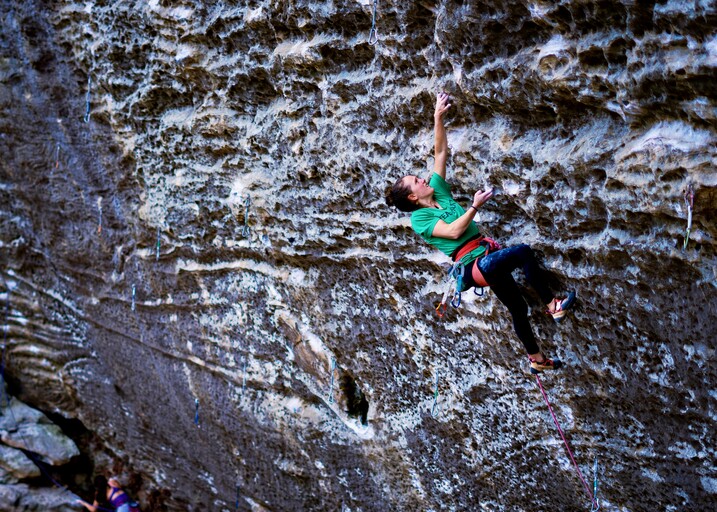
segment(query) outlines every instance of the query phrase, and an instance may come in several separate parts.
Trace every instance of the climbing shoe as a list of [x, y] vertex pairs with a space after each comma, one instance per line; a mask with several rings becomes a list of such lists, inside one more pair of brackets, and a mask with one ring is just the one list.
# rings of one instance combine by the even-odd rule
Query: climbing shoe
[[546, 370], [553, 370], [558, 369], [562, 367], [562, 362], [558, 359], [551, 359], [544, 356], [544, 360], [540, 362], [534, 359], [529, 357], [530, 361], [530, 372], [533, 374], [539, 374]]
[[554, 320], [559, 323], [566, 316], [567, 310], [571, 308], [574, 304], [576, 297], [576, 293], [573, 291], [571, 291], [566, 298], [559, 301], [556, 305], [555, 311], [546, 310], [546, 313], [553, 317]]

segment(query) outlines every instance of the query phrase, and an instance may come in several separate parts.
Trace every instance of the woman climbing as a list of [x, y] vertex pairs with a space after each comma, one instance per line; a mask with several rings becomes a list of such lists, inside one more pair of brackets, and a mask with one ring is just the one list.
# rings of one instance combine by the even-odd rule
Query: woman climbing
[[94, 478], [95, 494], [93, 505], [81, 500], [77, 502], [82, 505], [88, 510], [92, 512], [106, 511], [129, 512], [132, 510], [138, 510], [131, 501], [129, 497], [121, 488], [117, 480], [112, 478], [108, 480], [103, 475], [99, 475]]
[[435, 133], [435, 158], [434, 171], [428, 181], [413, 175], [403, 176], [386, 193], [386, 203], [405, 212], [412, 212], [411, 223], [413, 230], [430, 244], [463, 266], [462, 291], [475, 286], [489, 286], [511, 314], [516, 334], [528, 352], [531, 372], [535, 373], [560, 368], [561, 362], [557, 359], [550, 359], [541, 352], [535, 339], [529, 322], [527, 305], [511, 273], [518, 268], [522, 268], [528, 282], [536, 291], [546, 306], [546, 310], [557, 322], [561, 321], [575, 300], [575, 292], [570, 292], [566, 298], [556, 298], [549, 289], [546, 280], [531, 248], [525, 244], [503, 249], [492, 240], [481, 237], [479, 229], [473, 221], [480, 207], [492, 197], [491, 189], [477, 191], [469, 208], [465, 211], [453, 198], [449, 186], [445, 180], [448, 148], [443, 116], [450, 107], [450, 97], [445, 93], [438, 93], [434, 115]]

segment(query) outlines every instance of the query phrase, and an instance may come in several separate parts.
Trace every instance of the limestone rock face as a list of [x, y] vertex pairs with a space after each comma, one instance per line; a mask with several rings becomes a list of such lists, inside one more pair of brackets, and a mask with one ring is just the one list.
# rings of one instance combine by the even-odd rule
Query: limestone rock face
[[[36, 453], [42, 461], [52, 465], [63, 465], [79, 454], [79, 450], [73, 441], [64, 434], [59, 427], [51, 422], [44, 414], [29, 407], [12, 396], [7, 406], [0, 408], [0, 440], [7, 445]], [[0, 459], [6, 460], [2, 451], [0, 451]]]
[[[14, 479], [19, 479], [31, 477], [39, 477], [41, 474], [39, 469], [21, 450], [6, 446], [0, 445], [0, 468], [9, 474]], [[3, 478], [3, 482], [7, 481]]]
[[0, 486], [0, 506], [1, 510], [16, 511], [39, 512], [77, 512], [78, 506], [75, 502], [77, 498], [67, 491], [56, 488], [46, 489], [39, 489], [31, 487], [26, 484], [19, 484], [15, 485], [4, 485]]
[[588, 484], [599, 459], [599, 496], [603, 510], [709, 510], [717, 492], [716, 454], [717, 214], [717, 13], [714, 1], [465, 1], [377, 2], [375, 44], [371, 44], [373, 3], [362, 1], [141, 2], [1, 1], [0, 50], [0, 217], [5, 368], [13, 392], [34, 408], [80, 421], [102, 440], [101, 451], [115, 458], [97, 469], [140, 476], [142, 505], [152, 510], [484, 510], [488, 511], [587, 510], [591, 500], [573, 470], [504, 307], [489, 291], [482, 299], [466, 292], [462, 305], [439, 320], [434, 313], [448, 261], [413, 234], [407, 217], [385, 207], [383, 189], [404, 174], [426, 175], [432, 167], [434, 101], [438, 89], [450, 92], [448, 177], [457, 199], [464, 204], [486, 183], [497, 192], [480, 213], [480, 229], [505, 245], [529, 243], [544, 261], [556, 290], [578, 290], [579, 306], [559, 328], [545, 315], [535, 293], [524, 289], [536, 335], [546, 353], [563, 358], [565, 369], [541, 379]]

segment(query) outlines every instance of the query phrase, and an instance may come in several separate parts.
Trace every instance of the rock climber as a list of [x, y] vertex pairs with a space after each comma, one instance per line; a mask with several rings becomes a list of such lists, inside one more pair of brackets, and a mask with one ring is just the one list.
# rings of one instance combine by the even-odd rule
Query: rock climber
[[89, 504], [83, 500], [78, 500], [78, 503], [82, 505], [89, 511], [94, 512], [113, 510], [117, 512], [130, 512], [130, 498], [122, 489], [119, 483], [116, 479], [112, 478], [108, 480], [103, 475], [99, 475], [94, 478], [95, 495], [93, 504]]
[[559, 359], [548, 358], [541, 351], [535, 339], [529, 322], [527, 305], [512, 275], [513, 270], [522, 268], [528, 282], [536, 291], [546, 306], [546, 313], [550, 314], [556, 322], [560, 322], [575, 300], [575, 293], [571, 292], [564, 298], [556, 298], [548, 287], [547, 282], [531, 248], [525, 244], [503, 249], [492, 240], [482, 237], [474, 219], [480, 209], [493, 195], [491, 189], [476, 191], [471, 204], [465, 211], [453, 198], [450, 187], [445, 180], [448, 145], [443, 118], [451, 106], [450, 97], [442, 91], [437, 97], [434, 115], [435, 160], [433, 173], [428, 180], [412, 175], [401, 177], [386, 193], [386, 203], [405, 212], [411, 212], [411, 223], [413, 230], [427, 242], [457, 262], [463, 263], [462, 291], [475, 286], [490, 286], [497, 297], [508, 309], [512, 317], [516, 334], [528, 352], [531, 373], [557, 369], [562, 365]]

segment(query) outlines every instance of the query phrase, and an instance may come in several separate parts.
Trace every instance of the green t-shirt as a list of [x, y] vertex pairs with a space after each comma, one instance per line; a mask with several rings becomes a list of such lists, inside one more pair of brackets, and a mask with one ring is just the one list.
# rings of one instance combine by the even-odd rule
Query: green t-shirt
[[463, 215], [466, 211], [452, 197], [449, 184], [438, 174], [433, 173], [429, 181], [429, 186], [434, 187], [434, 198], [442, 208], [421, 208], [413, 212], [411, 216], [411, 224], [414, 231], [430, 244], [445, 254], [449, 256], [459, 247], [469, 239], [481, 233], [476, 224], [472, 221], [461, 237], [456, 240], [436, 237], [432, 236], [433, 229], [440, 219], [449, 224]]

